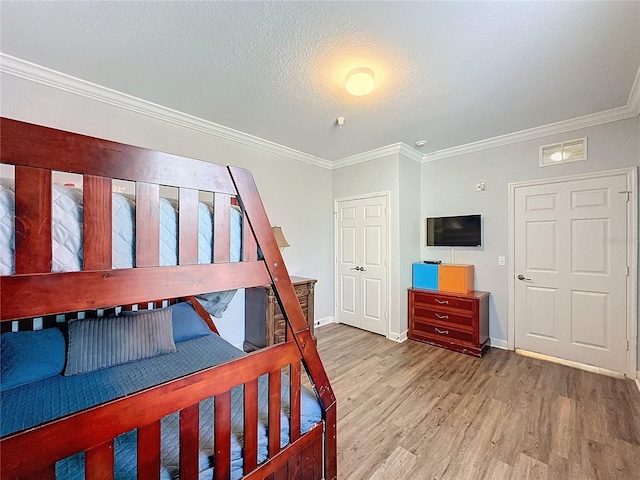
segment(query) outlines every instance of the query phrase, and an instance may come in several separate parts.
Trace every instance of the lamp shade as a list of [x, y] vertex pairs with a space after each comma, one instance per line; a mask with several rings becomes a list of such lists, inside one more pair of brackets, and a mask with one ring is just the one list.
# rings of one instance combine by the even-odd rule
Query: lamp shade
[[277, 226], [273, 226], [272, 229], [273, 234], [276, 240], [278, 247], [281, 248], [289, 247], [290, 245], [285, 238], [281, 227]]

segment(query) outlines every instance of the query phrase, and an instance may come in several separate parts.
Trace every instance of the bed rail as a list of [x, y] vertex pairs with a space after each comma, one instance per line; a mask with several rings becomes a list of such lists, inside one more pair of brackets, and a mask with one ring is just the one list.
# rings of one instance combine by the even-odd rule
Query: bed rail
[[[244, 385], [245, 417], [245, 475], [257, 470], [258, 376], [269, 375], [269, 458], [273, 459], [280, 451], [280, 389], [281, 369], [289, 366], [292, 397], [290, 428], [292, 444], [300, 438], [300, 353], [293, 342], [286, 342], [238, 359], [129, 396], [7, 437], [2, 440], [2, 479], [29, 477], [45, 479], [50, 477], [55, 462], [78, 452], [86, 452], [87, 480], [95, 478], [113, 478], [113, 438], [138, 427], [138, 474], [139, 478], [158, 478], [160, 473], [160, 418], [179, 410], [181, 417], [180, 437], [182, 455], [180, 478], [197, 478], [198, 434], [198, 401], [215, 396], [216, 450], [215, 479], [228, 478], [230, 465], [230, 430], [224, 427], [230, 424], [231, 399], [230, 390], [237, 385]], [[33, 448], [34, 445], [46, 445], [46, 448]]]
[[[216, 395], [216, 434], [225, 437], [230, 424], [221, 418], [228, 409], [228, 392], [232, 386], [245, 383], [245, 395], [254, 396], [254, 382], [260, 374], [267, 374], [273, 392], [279, 384], [279, 369], [289, 363], [298, 380], [295, 387], [299, 393], [299, 373], [304, 366], [321, 405], [324, 423], [280, 450], [277, 437], [269, 437], [269, 460], [260, 466], [254, 465], [252, 448], [248, 448], [247, 478], [262, 478], [266, 471], [280, 476], [287, 471], [300, 473], [300, 478], [322, 478], [317, 465], [305, 463], [302, 458], [324, 459], [324, 478], [336, 479], [336, 401], [288, 275], [252, 175], [245, 169], [223, 166], [3, 118], [0, 122], [0, 162], [15, 166], [15, 275], [0, 276], [0, 322], [153, 301], [159, 298], [184, 297], [201, 293], [272, 284], [288, 325], [288, 343], [250, 354], [246, 357], [44, 425], [2, 439], [1, 477], [53, 478], [52, 461], [86, 449], [87, 478], [112, 478], [104, 466], [112, 460], [112, 438], [129, 429], [141, 426], [142, 450], [140, 454], [142, 472], [155, 472], [158, 419], [164, 414], [179, 410], [184, 421], [184, 452], [190, 457], [195, 447], [192, 432], [197, 412], [197, 399]], [[83, 271], [52, 274], [51, 200], [53, 170], [83, 175], [84, 208]], [[135, 268], [111, 269], [111, 207], [112, 179], [135, 182], [136, 210]], [[179, 208], [178, 266], [161, 268], [158, 260], [159, 186], [177, 187]], [[212, 192], [215, 206], [213, 264], [198, 265], [196, 239], [199, 191]], [[243, 209], [242, 262], [232, 263], [229, 256], [229, 211], [234, 200]], [[196, 478], [192, 470], [198, 466], [189, 460], [183, 465], [185, 478]], [[216, 468], [216, 478], [229, 478], [225, 467]], [[32, 455], [26, 446], [34, 443], [44, 447]], [[105, 430], [93, 428], [94, 422], [104, 422]], [[292, 415], [292, 431], [300, 419]], [[221, 447], [221, 459], [227, 456], [226, 447]], [[280, 422], [275, 412], [269, 422]], [[53, 438], [64, 438], [65, 442], [53, 442]], [[323, 437], [324, 449], [316, 439]]]

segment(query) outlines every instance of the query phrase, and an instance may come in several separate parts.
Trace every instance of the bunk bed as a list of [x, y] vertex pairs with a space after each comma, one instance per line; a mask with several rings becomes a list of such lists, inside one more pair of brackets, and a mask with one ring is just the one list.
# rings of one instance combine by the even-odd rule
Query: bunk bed
[[[3, 118], [0, 122], [0, 163], [11, 169], [11, 178], [2, 178], [0, 197], [0, 321], [2, 345], [0, 473], [1, 479], [110, 479], [114, 478], [247, 479], [336, 479], [336, 401], [273, 235], [253, 178], [247, 170], [214, 164]], [[236, 289], [272, 284], [288, 325], [285, 342], [246, 355], [219, 337], [212, 315], [220, 315]], [[54, 185], [55, 171], [81, 175], [81, 187]], [[134, 196], [120, 195], [115, 185], [122, 180], [136, 186]], [[177, 193], [173, 199], [165, 199], [160, 192], [168, 188]], [[66, 201], [70, 206], [59, 219], [60, 205]], [[59, 238], [62, 225], [71, 238]]]

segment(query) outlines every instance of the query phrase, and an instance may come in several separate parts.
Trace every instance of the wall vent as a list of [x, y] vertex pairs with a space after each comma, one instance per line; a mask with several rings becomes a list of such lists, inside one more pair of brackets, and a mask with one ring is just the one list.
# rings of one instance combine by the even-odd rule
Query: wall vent
[[585, 160], [587, 159], [587, 137], [582, 138], [555, 144], [543, 146], [540, 147], [539, 158], [539, 166], [547, 166], [570, 162]]

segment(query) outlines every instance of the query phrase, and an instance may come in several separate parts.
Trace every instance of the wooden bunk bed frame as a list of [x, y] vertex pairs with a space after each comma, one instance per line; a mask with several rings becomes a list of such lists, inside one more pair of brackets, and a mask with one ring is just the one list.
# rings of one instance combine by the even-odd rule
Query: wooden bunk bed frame
[[[85, 452], [85, 479], [113, 479], [113, 441], [117, 435], [138, 428], [138, 479], [159, 478], [160, 466], [160, 418], [174, 412], [180, 411], [180, 480], [198, 479], [198, 403], [205, 398], [215, 396], [215, 480], [230, 478], [230, 389], [244, 384], [244, 479], [336, 479], [336, 399], [302, 313], [251, 173], [245, 169], [218, 165], [4, 118], [0, 120], [0, 163], [14, 165], [16, 214], [15, 231], [15, 274], [0, 277], [0, 320], [4, 328], [17, 319], [20, 329], [28, 329], [32, 318], [48, 319], [61, 314], [189, 297], [197, 294], [272, 284], [287, 321], [287, 341], [228, 362], [0, 439], [0, 478], [55, 479], [55, 462], [78, 452]], [[52, 171], [68, 172], [83, 175], [83, 271], [52, 274]], [[136, 268], [112, 270], [111, 210], [112, 178], [136, 182]], [[158, 206], [160, 184], [179, 189], [179, 265], [158, 267], [159, 223]], [[197, 264], [198, 191], [213, 192], [215, 208], [213, 264]], [[301, 436], [300, 432], [300, 393], [302, 368], [306, 369], [321, 407], [323, 420]], [[257, 464], [257, 429], [258, 377], [267, 374], [269, 379], [268, 460]], [[289, 367], [291, 387], [290, 443], [280, 449], [281, 369]], [[229, 262], [229, 225], [231, 204], [237, 202], [243, 213], [242, 262]]]

